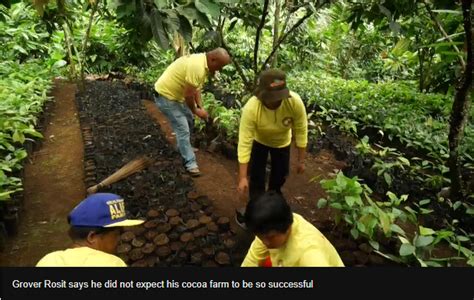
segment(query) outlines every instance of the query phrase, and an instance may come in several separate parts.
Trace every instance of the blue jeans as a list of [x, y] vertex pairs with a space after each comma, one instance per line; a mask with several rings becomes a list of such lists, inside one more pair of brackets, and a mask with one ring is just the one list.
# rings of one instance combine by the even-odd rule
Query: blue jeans
[[194, 122], [192, 112], [185, 103], [169, 100], [161, 95], [158, 96], [154, 95], [155, 102], [162, 113], [166, 115], [176, 136], [177, 144], [178, 149], [184, 161], [184, 165], [187, 170], [189, 170], [197, 167], [196, 157], [190, 141], [190, 135], [194, 126]]

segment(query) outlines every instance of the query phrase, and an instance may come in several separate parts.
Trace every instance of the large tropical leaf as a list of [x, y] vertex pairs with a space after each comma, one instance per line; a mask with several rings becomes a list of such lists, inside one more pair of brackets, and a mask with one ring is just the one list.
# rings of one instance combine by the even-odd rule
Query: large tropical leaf
[[188, 5], [190, 6], [182, 7], [178, 8], [178, 12], [189, 20], [193, 20], [197, 22], [201, 25], [207, 28], [211, 28], [212, 26], [207, 16], [198, 10], [192, 5]]
[[180, 25], [179, 28], [179, 32], [181, 35], [185, 40], [185, 41], [190, 42], [192, 39], [192, 27], [188, 19], [181, 15], [179, 15], [179, 21]]
[[168, 26], [169, 30], [173, 32], [178, 31], [180, 27], [180, 20], [178, 14], [173, 10], [165, 10], [166, 16], [164, 19], [164, 21]]
[[158, 10], [154, 9], [152, 10], [151, 19], [151, 28], [155, 39], [161, 47], [165, 50], [169, 48], [169, 39], [167, 34], [164, 28], [163, 19], [162, 15], [161, 14]]
[[201, 12], [205, 14], [209, 14], [212, 18], [216, 19], [219, 17], [220, 13], [220, 8], [218, 4], [214, 3], [209, 0], [195, 0], [195, 5], [197, 9]]

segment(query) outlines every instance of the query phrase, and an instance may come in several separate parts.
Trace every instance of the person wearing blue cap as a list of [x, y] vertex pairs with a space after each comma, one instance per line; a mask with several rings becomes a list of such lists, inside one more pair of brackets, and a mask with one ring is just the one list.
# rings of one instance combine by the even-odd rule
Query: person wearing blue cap
[[68, 222], [70, 226], [69, 235], [73, 242], [73, 246], [65, 250], [57, 251], [47, 254], [37, 263], [36, 267], [127, 267], [126, 263], [120, 258], [114, 255], [120, 238], [120, 228], [128, 226], [134, 226], [142, 224], [144, 220], [131, 220], [126, 218], [125, 204], [124, 200], [121, 196], [110, 193], [98, 193], [89, 196], [81, 202], [72, 210], [68, 216]]

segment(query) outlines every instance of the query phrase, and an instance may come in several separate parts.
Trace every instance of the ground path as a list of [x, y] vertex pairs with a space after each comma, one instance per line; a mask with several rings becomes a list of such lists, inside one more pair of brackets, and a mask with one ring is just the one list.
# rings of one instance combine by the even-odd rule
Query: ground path
[[[50, 118], [44, 133], [45, 138], [42, 148], [31, 156], [25, 166], [25, 202], [18, 234], [10, 239], [4, 252], [0, 254], [0, 266], [33, 266], [45, 253], [68, 247], [70, 243], [66, 233], [67, 227], [65, 216], [85, 195], [83, 163], [83, 142], [74, 97], [76, 89], [74, 84], [58, 83], [53, 91], [55, 104], [50, 114]], [[291, 164], [291, 172], [283, 190], [293, 209], [322, 229], [329, 228], [332, 223], [330, 211], [316, 209], [316, 201], [324, 195], [317, 181], [330, 176], [335, 170], [343, 167], [343, 163], [336, 160], [330, 151], [322, 150], [316, 155], [308, 155], [305, 175], [296, 175], [295, 149], [292, 149]], [[236, 185], [238, 166], [237, 162], [226, 158], [220, 154], [200, 149], [197, 153], [197, 159], [203, 176], [194, 179], [195, 193], [208, 196], [219, 213], [233, 220], [235, 209], [243, 206], [243, 200], [237, 196]], [[143, 103], [149, 112], [161, 126], [172, 144], [174, 141], [167, 121], [151, 101], [144, 100]], [[232, 227], [242, 239], [242, 243], [250, 243], [252, 237], [232, 223]], [[310, 182], [312, 178], [316, 178], [317, 182]]]

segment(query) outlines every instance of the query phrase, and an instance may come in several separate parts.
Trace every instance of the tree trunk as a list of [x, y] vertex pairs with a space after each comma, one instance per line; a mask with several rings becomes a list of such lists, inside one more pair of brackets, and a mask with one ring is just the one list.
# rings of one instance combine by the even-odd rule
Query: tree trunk
[[[275, 2], [274, 22], [273, 27], [273, 41], [272, 48], [275, 48], [277, 44], [279, 37], [280, 13], [281, 3], [280, 5], [280, 0], [274, 0]], [[273, 57], [271, 62], [271, 66], [274, 67], [277, 65], [277, 61], [278, 51], [275, 51], [275, 53]]]
[[448, 165], [450, 169], [451, 189], [451, 199], [455, 201], [463, 199], [463, 194], [461, 173], [461, 169], [459, 165], [459, 158], [458, 147], [462, 140], [464, 128], [467, 122], [469, 115], [471, 101], [470, 96], [470, 91], [472, 86], [473, 58], [471, 18], [471, 8], [472, 0], [462, 0], [463, 19], [465, 35], [465, 40], [467, 52], [467, 61], [460, 85], [457, 89], [452, 109], [449, 136], [449, 144], [450, 154], [448, 162]]
[[258, 74], [258, 51], [260, 42], [260, 38], [261, 32], [265, 24], [265, 20], [268, 13], [268, 10], [269, 0], [265, 0], [261, 18], [259, 25], [257, 29], [255, 42], [254, 49], [253, 66], [254, 72], [254, 76], [253, 87], [257, 86], [256, 85]]
[[90, 33], [92, 26], [94, 16], [98, 8], [99, 2], [101, 0], [96, 0], [93, 5], [89, 19], [88, 25], [84, 36], [80, 56], [81, 54], [82, 60], [82, 64], [80, 70], [81, 80], [83, 84], [85, 78], [84, 73], [86, 58], [87, 45], [89, 38]]
[[424, 89], [424, 57], [425, 51], [423, 47], [421, 47], [420, 42], [419, 34], [418, 32], [415, 36], [416, 43], [418, 46], [418, 50], [419, 70], [419, 89], [420, 93], [422, 93]]
[[265, 67], [273, 56], [282, 42], [288, 37], [288, 35], [301, 25], [306, 19], [310, 17], [313, 13], [314, 12], [310, 11], [309, 12], [295, 23], [288, 31], [279, 38], [276, 44], [273, 48], [272, 51], [265, 61], [262, 65], [261, 70], [265, 69]]
[[68, 32], [66, 22], [62, 24], [64, 34], [64, 38], [66, 43], [67, 51], [67, 55], [69, 63], [69, 80], [71, 81], [76, 78], [76, 73], [74, 59], [72, 52], [71, 38]]

